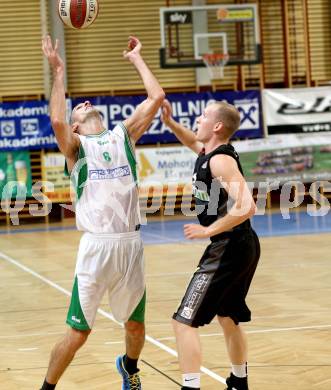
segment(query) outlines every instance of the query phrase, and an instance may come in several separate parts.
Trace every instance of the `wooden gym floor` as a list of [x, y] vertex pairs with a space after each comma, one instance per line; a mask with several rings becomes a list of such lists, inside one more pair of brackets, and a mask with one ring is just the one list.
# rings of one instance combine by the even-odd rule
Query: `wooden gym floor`
[[[262, 257], [248, 297], [248, 303], [253, 313], [253, 321], [244, 326], [248, 334], [250, 355], [249, 360], [250, 390], [331, 390], [331, 312], [330, 308], [331, 278], [330, 233], [321, 232], [316, 234], [292, 235], [261, 238]], [[44, 378], [51, 348], [66, 330], [65, 319], [71, 290], [75, 259], [80, 233], [70, 228], [66, 230], [51, 230], [35, 229], [0, 233], [0, 314], [0, 390], [38, 390]], [[148, 334], [140, 365], [143, 390], [178, 390], [181, 377], [174, 352], [175, 343], [170, 323], [171, 316], [178, 303], [193, 270], [205, 246], [205, 242], [188, 242], [178, 239], [171, 242], [148, 241], [145, 248], [148, 299], [146, 325]], [[123, 329], [110, 318], [106, 300], [104, 300], [97, 318], [94, 330], [85, 346], [81, 349], [57, 386], [58, 390], [92, 390], [121, 389], [121, 381], [114, 364], [116, 356], [124, 352]], [[214, 322], [200, 330], [203, 350], [203, 361], [202, 390], [225, 389], [222, 379], [229, 373], [229, 366], [223, 338], [218, 325]], [[162, 231], [168, 231], [165, 223]]]

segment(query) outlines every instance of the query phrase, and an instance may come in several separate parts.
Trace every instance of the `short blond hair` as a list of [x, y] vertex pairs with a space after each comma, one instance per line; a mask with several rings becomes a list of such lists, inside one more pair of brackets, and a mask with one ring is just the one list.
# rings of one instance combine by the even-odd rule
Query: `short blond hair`
[[218, 101], [214, 103], [217, 108], [216, 114], [219, 121], [223, 123], [226, 132], [226, 136], [230, 138], [239, 128], [240, 124], [240, 114], [236, 107], [226, 102], [220, 101]]

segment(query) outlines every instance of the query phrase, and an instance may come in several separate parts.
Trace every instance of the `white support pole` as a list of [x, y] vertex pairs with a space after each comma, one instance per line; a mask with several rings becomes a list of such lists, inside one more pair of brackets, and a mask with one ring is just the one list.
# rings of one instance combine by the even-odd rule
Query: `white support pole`
[[[208, 22], [207, 11], [203, 12], [205, 13], [200, 12], [198, 17], [193, 16], [193, 34], [200, 33], [208, 33]], [[204, 85], [210, 85], [210, 79], [208, 71], [205, 67], [195, 68], [196, 78], [196, 83], [197, 87]], [[206, 4], [206, 0], [192, 0], [192, 6], [203, 6]], [[208, 51], [208, 47], [206, 47], [206, 52]]]
[[[58, 39], [60, 44], [59, 49], [59, 53], [64, 62], [65, 66], [65, 71], [64, 78], [65, 88], [67, 91], [67, 83], [66, 60], [65, 39], [64, 26], [58, 15], [58, 2], [53, 0], [40, 0], [40, 4], [42, 25], [42, 36], [51, 35], [53, 42]], [[50, 84], [51, 76], [49, 66], [46, 58], [44, 56], [44, 83], [45, 97], [49, 100], [50, 92]], [[49, 20], [47, 19], [49, 14]]]
[[65, 88], [67, 91], [67, 82], [66, 59], [66, 47], [65, 34], [64, 25], [60, 19], [58, 12], [58, 2], [53, 0], [48, 0], [49, 9], [50, 17], [50, 23], [51, 33], [53, 40], [58, 39], [60, 44], [59, 53], [65, 65], [65, 69], [64, 80]]
[[[47, 59], [45, 57], [42, 52], [41, 46], [41, 42], [40, 41], [40, 46], [41, 54], [43, 57], [43, 72], [44, 90], [44, 94], [47, 100], [48, 98], [49, 100], [50, 90], [50, 71]], [[47, 0], [40, 0], [40, 4], [41, 24], [41, 38], [46, 36], [49, 32], [48, 30], [47, 9]]]

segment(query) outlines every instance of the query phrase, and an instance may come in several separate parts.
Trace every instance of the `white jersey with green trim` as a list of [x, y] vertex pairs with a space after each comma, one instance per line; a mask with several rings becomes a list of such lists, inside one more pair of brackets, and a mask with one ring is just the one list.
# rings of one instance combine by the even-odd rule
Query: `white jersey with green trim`
[[78, 230], [93, 233], [122, 233], [134, 231], [139, 224], [140, 216], [138, 198], [136, 167], [135, 155], [131, 142], [124, 124], [120, 123], [111, 131], [107, 130], [97, 135], [79, 136], [81, 144], [79, 152], [79, 158], [70, 175], [76, 190], [76, 222]]

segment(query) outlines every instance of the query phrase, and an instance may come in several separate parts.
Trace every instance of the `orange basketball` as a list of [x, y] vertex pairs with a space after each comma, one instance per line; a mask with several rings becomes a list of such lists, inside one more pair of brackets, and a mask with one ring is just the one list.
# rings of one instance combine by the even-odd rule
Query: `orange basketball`
[[217, 19], [222, 21], [223, 20], [227, 18], [228, 14], [228, 10], [224, 8], [221, 8], [217, 10]]
[[68, 26], [74, 29], [82, 29], [87, 27], [91, 25], [95, 20], [98, 14], [99, 7], [98, 0], [58, 0], [58, 7], [59, 15], [63, 23]]

